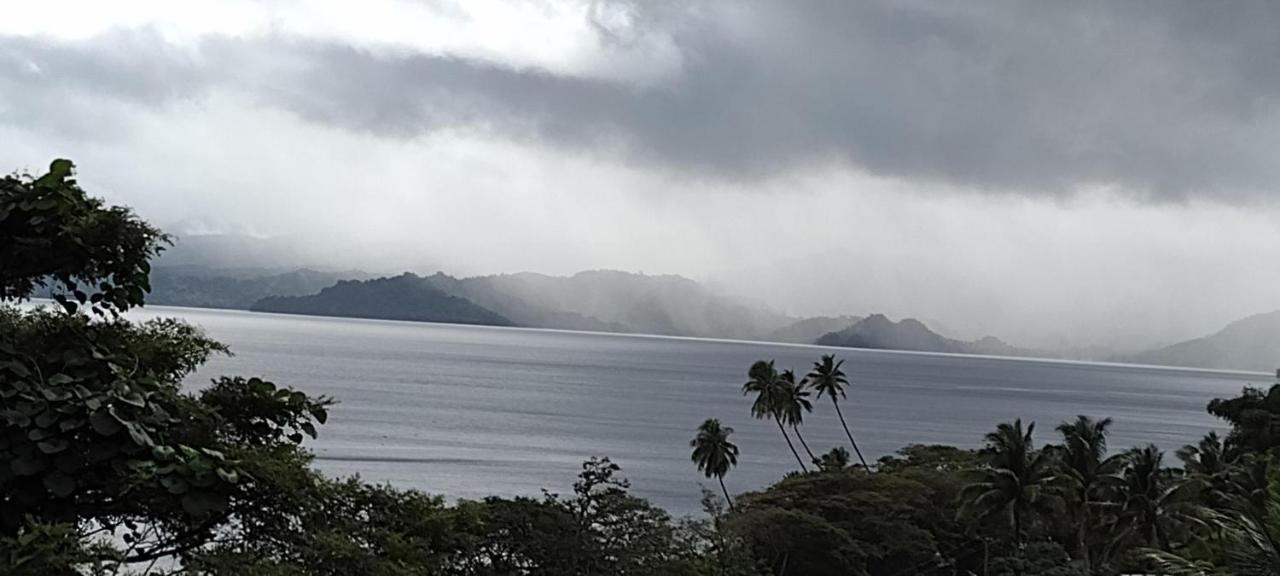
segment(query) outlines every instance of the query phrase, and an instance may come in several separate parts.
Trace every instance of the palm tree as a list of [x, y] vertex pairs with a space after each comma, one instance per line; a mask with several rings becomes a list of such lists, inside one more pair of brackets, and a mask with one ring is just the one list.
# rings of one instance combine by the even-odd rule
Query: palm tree
[[1013, 530], [1015, 542], [1021, 545], [1026, 514], [1047, 504], [1051, 496], [1046, 488], [1052, 477], [1052, 457], [1048, 451], [1035, 451], [1032, 438], [1034, 422], [1024, 428], [1020, 419], [1011, 423], [1001, 423], [995, 432], [986, 434], [986, 451], [991, 457], [981, 480], [962, 489], [963, 506], [960, 513], [974, 515], [981, 520], [1001, 514], [1006, 516]]
[[789, 369], [782, 372], [780, 376], [779, 413], [784, 423], [790, 425], [810, 459], [816, 466], [817, 460], [800, 431], [799, 427], [803, 422], [804, 414], [812, 411], [812, 404], [808, 399], [809, 393], [806, 389], [807, 380], [796, 381], [795, 373]]
[[1072, 498], [1073, 503], [1077, 506], [1076, 513], [1077, 531], [1076, 535], [1078, 551], [1086, 572], [1091, 571], [1091, 559], [1087, 538], [1094, 525], [1093, 510], [1097, 504], [1096, 497], [1110, 475], [1123, 461], [1121, 457], [1106, 458], [1107, 448], [1107, 430], [1112, 423], [1110, 418], [1095, 420], [1080, 414], [1075, 421], [1061, 423], [1056, 429], [1063, 436], [1064, 443], [1060, 450], [1062, 469], [1056, 478]]
[[1189, 473], [1212, 477], [1229, 471], [1234, 458], [1216, 431], [1210, 431], [1196, 445], [1186, 445], [1174, 453], [1183, 462], [1185, 470]]
[[1122, 490], [1124, 502], [1121, 512], [1122, 517], [1129, 521], [1131, 529], [1138, 533], [1146, 545], [1156, 547], [1167, 552], [1171, 550], [1168, 534], [1168, 525], [1176, 516], [1185, 503], [1180, 501], [1185, 489], [1193, 485], [1188, 482], [1176, 482], [1172, 471], [1163, 467], [1163, 453], [1153, 444], [1129, 450], [1126, 456], [1126, 468], [1124, 472]]
[[807, 468], [800, 457], [784, 427], [780, 411], [782, 391], [781, 379], [777, 371], [774, 367], [774, 362], [761, 360], [754, 363], [748, 371], [749, 380], [742, 386], [743, 395], [757, 394], [751, 408], [752, 415], [759, 419], [771, 419], [776, 423], [786, 442], [803, 471], [807, 473]]
[[1203, 509], [1204, 523], [1222, 543], [1222, 549], [1212, 563], [1191, 560], [1160, 550], [1145, 550], [1145, 555], [1161, 569], [1161, 573], [1177, 576], [1207, 576], [1213, 574], [1229, 574], [1235, 576], [1268, 576], [1280, 574], [1280, 481], [1279, 469], [1272, 466], [1266, 475], [1271, 478], [1259, 499], [1264, 505], [1258, 508], [1239, 500], [1234, 501], [1240, 506], [1234, 506], [1222, 511]]
[[843, 427], [855, 452], [864, 468], [868, 471], [871, 471], [852, 435], [840, 408], [839, 398], [846, 398], [845, 387], [849, 384], [846, 375], [841, 369], [844, 360], [835, 361], [834, 355], [823, 355], [820, 362], [815, 362], [813, 369], [806, 377], [816, 391], [818, 399], [825, 395], [830, 397]]
[[718, 419], [707, 419], [698, 427], [696, 437], [689, 442], [692, 449], [691, 460], [696, 463], [698, 470], [704, 472], [707, 478], [716, 477], [731, 510], [735, 507], [724, 483], [724, 478], [730, 468], [736, 466], [739, 448], [728, 439], [734, 432], [732, 427], [722, 426]]
[[825, 472], [842, 470], [848, 467], [850, 456], [847, 450], [842, 447], [836, 447], [820, 457], [816, 463], [819, 469]]

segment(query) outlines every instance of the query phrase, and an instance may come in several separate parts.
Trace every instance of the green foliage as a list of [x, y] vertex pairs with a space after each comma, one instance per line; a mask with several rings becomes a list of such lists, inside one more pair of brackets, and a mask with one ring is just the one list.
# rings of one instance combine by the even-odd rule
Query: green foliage
[[1034, 422], [1024, 429], [1019, 418], [1012, 423], [1003, 423], [986, 436], [987, 444], [984, 451], [988, 458], [988, 464], [982, 471], [981, 479], [965, 488], [966, 505], [962, 513], [971, 515], [979, 521], [1001, 518], [1008, 522], [1015, 542], [1021, 542], [1025, 534], [1026, 522], [1036, 511], [1049, 510], [1056, 502], [1056, 496], [1048, 486], [1054, 472], [1051, 452], [1034, 450], [1033, 438]]
[[60, 159], [52, 162], [48, 172], [38, 177], [18, 175], [0, 178], [0, 301], [26, 298], [37, 288], [53, 283], [59, 291], [54, 297], [70, 312], [87, 306], [96, 311], [122, 311], [141, 304], [149, 289], [149, 260], [160, 252], [168, 238], [123, 207], [105, 207], [101, 200], [87, 196], [73, 177], [74, 167], [69, 160]]
[[137, 545], [125, 556], [133, 561], [192, 548], [230, 520], [229, 511], [249, 500], [260, 478], [246, 471], [245, 462], [271, 450], [293, 449], [324, 415], [327, 399], [315, 400], [259, 379], [220, 379], [196, 397], [180, 391], [180, 381], [211, 354], [224, 349], [188, 325], [165, 320], [134, 324], [121, 320], [93, 321], [82, 315], [0, 308], [0, 459], [8, 463], [0, 471], [0, 533], [14, 534], [28, 516], [41, 522], [99, 526]]
[[1266, 391], [1253, 387], [1245, 387], [1239, 397], [1227, 399], [1215, 399], [1208, 404], [1209, 413], [1228, 422], [1232, 427], [1226, 441], [1228, 448], [1236, 448], [1252, 452], [1265, 452], [1280, 445], [1280, 383]]
[[28, 519], [15, 534], [0, 536], [0, 566], [5, 568], [4, 574], [11, 576], [44, 576], [77, 574], [80, 567], [102, 568], [103, 558], [110, 558], [114, 556], [108, 548], [101, 545], [85, 544], [74, 526], [65, 524], [39, 524]]
[[[955, 543], [953, 536], [957, 531], [951, 503], [960, 487], [943, 481], [944, 474], [928, 468], [903, 465], [893, 471], [868, 474], [858, 468], [790, 477], [762, 492], [740, 496], [738, 512], [728, 520], [733, 529], [746, 540], [759, 560], [778, 574], [785, 563], [789, 574], [893, 574], [935, 564], [941, 554], [972, 543], [967, 540]], [[953, 557], [942, 556], [943, 560], [954, 563]]]
[[[170, 319], [133, 324], [113, 314], [141, 304], [148, 287], [149, 259], [159, 251], [166, 238], [123, 208], [105, 207], [100, 200], [87, 197], [71, 177], [72, 163], [60, 160], [41, 178], [7, 177], [0, 184], [0, 301], [19, 300], [52, 281], [71, 295], [57, 294], [62, 310], [24, 310], [0, 303], [0, 532], [11, 565], [39, 565], [38, 573], [58, 573], [73, 565], [124, 564], [190, 557], [237, 523], [236, 513], [260, 507], [272, 472], [295, 473], [306, 465], [297, 444], [325, 417], [326, 399], [315, 400], [259, 379], [220, 379], [198, 397], [182, 392], [181, 382], [211, 355], [226, 350], [191, 326]], [[91, 308], [101, 319], [79, 313]]]
[[829, 472], [842, 470], [848, 467], [850, 460], [850, 456], [847, 450], [842, 447], [835, 447], [817, 459], [816, 463], [820, 471]]
[[1050, 541], [1042, 541], [1029, 544], [1019, 554], [1013, 555], [998, 556], [990, 562], [988, 575], [993, 576], [1090, 576], [1090, 572], [1078, 562], [1074, 562], [1060, 544]]

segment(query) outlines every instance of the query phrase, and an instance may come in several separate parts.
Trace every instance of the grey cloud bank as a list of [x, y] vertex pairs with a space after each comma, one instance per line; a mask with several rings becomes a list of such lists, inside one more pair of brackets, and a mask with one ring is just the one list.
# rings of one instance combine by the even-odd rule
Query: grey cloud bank
[[602, 25], [595, 29], [620, 50], [627, 49], [625, 35], [667, 35], [680, 51], [679, 69], [654, 82], [639, 85], [608, 79], [558, 75], [534, 68], [289, 37], [206, 38], [193, 48], [173, 46], [146, 30], [120, 31], [77, 42], [11, 37], [0, 41], [6, 122], [45, 121], [52, 115], [30, 113], [72, 90], [153, 106], [215, 88], [246, 92], [262, 104], [283, 108], [314, 122], [401, 138], [447, 129], [472, 129], [582, 150], [606, 150], [621, 158], [696, 176], [750, 181], [816, 162], [841, 161], [874, 174], [1004, 192], [1060, 194], [1091, 186], [1112, 186], [1140, 198], [1180, 200], [1194, 195], [1235, 202], [1265, 198], [1280, 180], [1280, 82], [1273, 70], [1280, 57], [1280, 6], [1263, 2], [1222, 5], [1196, 2], [1149, 4], [1106, 3], [760, 2], [636, 3], [626, 5], [633, 16], [622, 31]]

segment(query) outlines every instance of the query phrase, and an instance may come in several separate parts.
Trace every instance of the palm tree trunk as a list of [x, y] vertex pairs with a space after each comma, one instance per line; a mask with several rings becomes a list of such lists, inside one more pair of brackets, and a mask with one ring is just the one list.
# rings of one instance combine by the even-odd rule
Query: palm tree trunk
[[1022, 515], [1017, 504], [1014, 504], [1012, 511], [1012, 515], [1014, 534], [1014, 542], [1018, 549], [1021, 550], [1022, 544]]
[[807, 472], [808, 471], [802, 460], [799, 456], [789, 436], [786, 432], [785, 429], [779, 419], [775, 418], [773, 419], [779, 428], [790, 449], [795, 457], [803, 472]]
[[[1022, 516], [1018, 506], [1015, 504], [1012, 511], [1013, 517], [1015, 552], [1015, 557], [1022, 560], [1024, 551], [1022, 536]], [[1021, 576], [1021, 562], [1014, 563], [1014, 576]]]
[[723, 476], [718, 476], [719, 483], [727, 503], [731, 512], [734, 510], [734, 504], [732, 499], [730, 495], [727, 490], [723, 480]]
[[816, 462], [817, 459], [812, 452], [808, 446], [797, 426], [793, 425], [793, 430], [803, 447], [809, 457], [811, 462]]
[[832, 400], [842, 425], [850, 441], [853, 448], [861, 463], [866, 471], [870, 472], [870, 468], [857, 445], [848, 427], [839, 407], [838, 401], [833, 396]]
[[1089, 503], [1087, 495], [1083, 500], [1080, 522], [1077, 532], [1078, 545], [1080, 558], [1082, 561], [1085, 573], [1092, 574], [1090, 553], [1087, 542], [1087, 535], [1090, 522]]

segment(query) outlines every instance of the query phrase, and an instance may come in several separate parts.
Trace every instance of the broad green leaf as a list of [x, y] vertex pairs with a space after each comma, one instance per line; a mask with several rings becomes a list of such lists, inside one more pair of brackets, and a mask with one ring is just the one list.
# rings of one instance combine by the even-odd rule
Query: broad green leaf
[[59, 498], [70, 496], [75, 490], [77, 486], [76, 480], [72, 477], [60, 472], [54, 472], [43, 477], [43, 483], [50, 493]]

